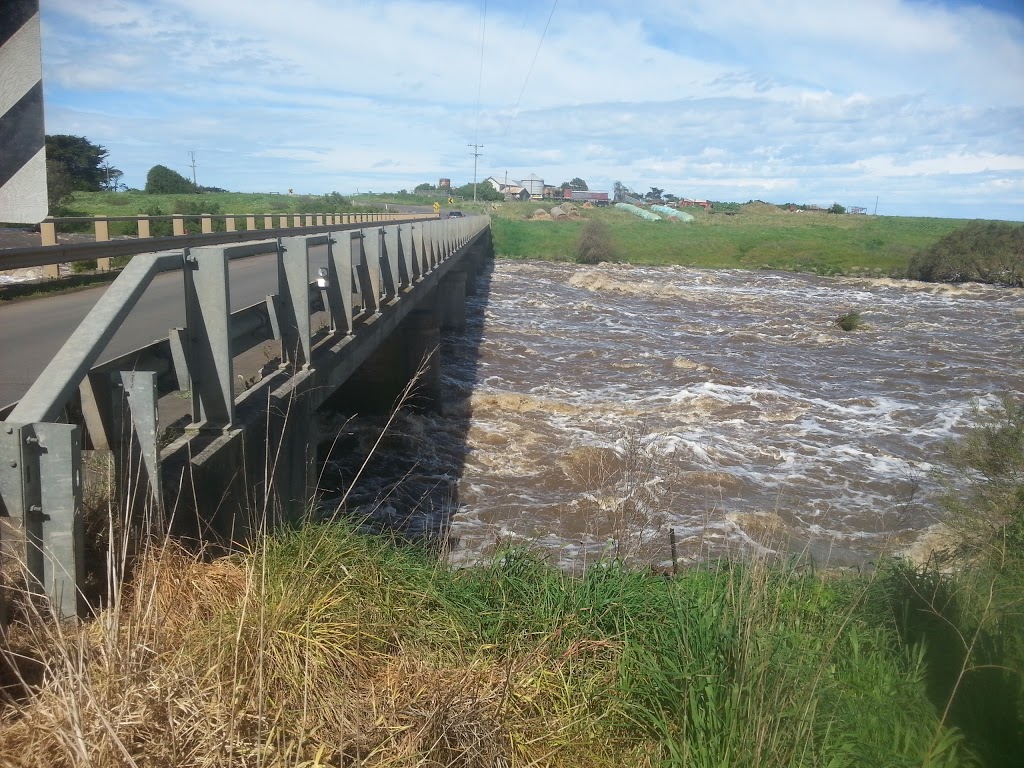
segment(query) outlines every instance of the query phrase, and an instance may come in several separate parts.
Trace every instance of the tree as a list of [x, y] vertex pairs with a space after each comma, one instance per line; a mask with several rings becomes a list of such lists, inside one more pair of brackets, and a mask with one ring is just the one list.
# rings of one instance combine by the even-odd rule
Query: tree
[[148, 171], [145, 192], [152, 194], [187, 194], [199, 191], [193, 182], [180, 174], [162, 165], [155, 165]]
[[45, 139], [48, 197], [51, 208], [57, 207], [67, 200], [75, 191], [98, 191], [104, 188], [106, 174], [102, 168], [109, 153], [104, 147], [94, 144], [84, 137], [69, 135], [48, 135]]
[[419, 193], [424, 193], [433, 191], [435, 188], [432, 184], [428, 183], [421, 183], [414, 188], [414, 192]]
[[104, 162], [100, 169], [104, 176], [103, 182], [103, 190], [114, 192], [118, 190], [120, 180], [123, 176], [123, 172], [106, 162]]
[[[493, 188], [490, 184], [481, 182], [476, 185], [476, 196], [478, 200], [487, 201], [500, 201], [504, 199], [504, 196]], [[474, 186], [471, 182], [450, 191], [453, 195], [462, 197], [471, 201], [474, 195]]]
[[627, 193], [627, 188], [619, 181], [615, 181], [613, 184], [613, 200], [616, 202], [621, 202]]
[[661, 196], [664, 191], [662, 188], [652, 187], [650, 189], [650, 191], [645, 196], [647, 200], [651, 201], [660, 200]]
[[836, 214], [846, 214], [846, 208], [838, 203], [834, 203], [828, 210], [829, 213]]
[[578, 177], [575, 177], [569, 181], [562, 183], [560, 188], [563, 190], [568, 189], [583, 191], [588, 191], [588, 185], [584, 180]]

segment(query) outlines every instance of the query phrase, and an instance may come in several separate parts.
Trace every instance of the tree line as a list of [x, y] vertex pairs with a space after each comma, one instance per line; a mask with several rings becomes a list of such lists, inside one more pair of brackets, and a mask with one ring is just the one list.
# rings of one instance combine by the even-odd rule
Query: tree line
[[[45, 139], [48, 201], [51, 211], [57, 211], [69, 202], [75, 192], [118, 191], [128, 188], [120, 182], [124, 173], [109, 162], [109, 151], [101, 145], [92, 142], [85, 137], [70, 135], [47, 135]], [[219, 188], [199, 185], [173, 170], [162, 165], [154, 165], [147, 174], [145, 192], [155, 194], [188, 194], [226, 191]]]

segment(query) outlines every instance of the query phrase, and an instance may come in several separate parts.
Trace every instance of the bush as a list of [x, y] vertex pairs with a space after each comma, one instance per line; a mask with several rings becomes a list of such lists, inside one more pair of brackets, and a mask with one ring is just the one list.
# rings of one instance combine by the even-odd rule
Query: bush
[[191, 194], [199, 191], [195, 184], [180, 174], [162, 165], [155, 165], [148, 171], [145, 189], [145, 193], [156, 194]]
[[593, 219], [588, 221], [584, 227], [577, 245], [575, 259], [576, 263], [585, 264], [597, 264], [602, 262], [617, 261], [611, 241], [611, 234], [609, 228], [602, 222]]
[[930, 282], [980, 282], [1024, 288], [1024, 225], [1001, 222], [974, 221], [950, 233], [910, 260], [908, 278]]
[[860, 328], [863, 324], [862, 317], [858, 311], [851, 311], [842, 315], [835, 319], [834, 324], [844, 331], [851, 332]]

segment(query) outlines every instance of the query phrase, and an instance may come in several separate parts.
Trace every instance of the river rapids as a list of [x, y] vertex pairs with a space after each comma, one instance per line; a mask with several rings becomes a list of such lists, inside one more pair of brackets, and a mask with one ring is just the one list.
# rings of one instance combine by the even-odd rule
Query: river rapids
[[[472, 562], [506, 541], [538, 546], [568, 570], [609, 555], [664, 567], [670, 562], [669, 531], [673, 532], [680, 562], [690, 562], [744, 548], [804, 553], [828, 565], [859, 565], [887, 550], [907, 546], [936, 521], [934, 497], [945, 444], [972, 425], [976, 409], [993, 406], [1002, 394], [1024, 390], [1024, 291], [974, 285], [952, 286], [877, 279], [744, 271], [497, 261], [468, 299], [466, 332], [445, 337], [441, 351], [445, 398], [442, 415], [400, 413], [377, 444], [387, 417], [354, 417], [337, 426], [330, 460], [324, 469], [325, 511], [337, 507], [344, 492], [347, 513], [413, 538], [440, 538], [455, 563]], [[859, 311], [864, 325], [846, 333], [833, 321], [848, 311]]]

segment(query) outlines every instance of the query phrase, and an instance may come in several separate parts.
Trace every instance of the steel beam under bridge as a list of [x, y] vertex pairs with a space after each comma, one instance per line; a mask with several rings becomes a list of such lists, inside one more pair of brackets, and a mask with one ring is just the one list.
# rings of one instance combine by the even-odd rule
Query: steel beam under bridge
[[[8, 518], [0, 529], [0, 557], [24, 562], [30, 589], [49, 598], [60, 615], [73, 616], [83, 611], [82, 446], [113, 450], [120, 527], [142, 536], [169, 532], [223, 546], [239, 544], [309, 510], [314, 491], [315, 439], [315, 411], [383, 344], [401, 332], [408, 363], [395, 377], [406, 377], [418, 367], [426, 383], [438, 380], [437, 327], [463, 324], [465, 290], [491, 251], [489, 217], [473, 216], [460, 219], [407, 223], [284, 238], [245, 245], [217, 245], [134, 257], [0, 427], [0, 515]], [[99, 366], [96, 361], [109, 340], [157, 272], [181, 266], [185, 289], [186, 328], [170, 329], [167, 338]], [[231, 314], [227, 259], [262, 248], [277, 252], [278, 292], [259, 304]], [[279, 358], [264, 369], [262, 378], [238, 396], [233, 357], [272, 338], [280, 342]], [[191, 397], [191, 423], [171, 445], [160, 446], [157, 400], [174, 390]], [[319, 244], [328, 247], [328, 267], [314, 281], [309, 273], [308, 249]], [[315, 331], [311, 319], [316, 311], [326, 310], [328, 327]]]

